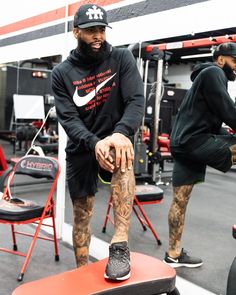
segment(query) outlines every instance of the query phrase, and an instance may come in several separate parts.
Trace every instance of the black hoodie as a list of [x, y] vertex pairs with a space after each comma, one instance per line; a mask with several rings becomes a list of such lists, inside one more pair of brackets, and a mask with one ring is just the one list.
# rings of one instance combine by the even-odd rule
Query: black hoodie
[[191, 87], [186, 94], [181, 105], [175, 120], [171, 135], [171, 147], [183, 147], [191, 149], [191, 148], [199, 146], [209, 138], [213, 134], [222, 134], [222, 124], [223, 122], [234, 130], [236, 130], [236, 107], [233, 101], [229, 95], [227, 89], [228, 80], [223, 70], [213, 63], [204, 63], [196, 66], [191, 75], [191, 79], [193, 83]]
[[141, 122], [143, 116], [144, 104], [143, 83], [137, 68], [135, 60], [130, 51], [126, 49], [113, 48], [110, 44], [106, 42], [106, 52], [102, 60], [96, 63], [90, 62], [75, 49], [70, 54], [66, 60], [54, 68], [52, 74], [52, 87], [55, 98], [55, 102], [58, 119], [65, 130], [69, 139], [66, 150], [67, 153], [72, 154], [82, 151], [89, 150], [93, 151], [96, 144], [99, 140], [115, 132], [121, 133], [128, 137], [133, 136], [137, 130]]

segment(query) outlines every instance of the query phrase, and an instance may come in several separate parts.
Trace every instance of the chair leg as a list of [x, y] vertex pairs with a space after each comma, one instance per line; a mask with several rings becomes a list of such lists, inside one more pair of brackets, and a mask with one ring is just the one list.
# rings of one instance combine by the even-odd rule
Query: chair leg
[[17, 279], [18, 281], [22, 281], [28, 264], [34, 247], [40, 230], [44, 216], [43, 216], [39, 223], [38, 224], [34, 234], [30, 245], [28, 251], [23, 265], [21, 269], [21, 271]]
[[52, 206], [52, 219], [53, 235], [54, 242], [55, 254], [55, 261], [59, 261], [59, 258], [58, 243], [56, 231], [55, 218], [54, 209]]
[[148, 230], [147, 229], [147, 228], [144, 223], [142, 219], [139, 215], [135, 207], [136, 206], [133, 206], [133, 210], [140, 223], [142, 226], [144, 231]]
[[11, 229], [13, 244], [13, 250], [16, 251], [17, 251], [17, 249], [16, 238], [14, 225], [11, 225]]
[[108, 205], [105, 219], [102, 231], [104, 234], [106, 231], [106, 227], [109, 217], [110, 210], [112, 206], [112, 198], [110, 195], [109, 204]]
[[138, 207], [144, 218], [144, 219], [146, 222], [148, 226], [152, 232], [159, 246], [160, 245], [162, 244], [157, 234], [150, 221], [142, 207], [139, 203], [136, 196], [135, 195], [134, 201], [135, 203]]

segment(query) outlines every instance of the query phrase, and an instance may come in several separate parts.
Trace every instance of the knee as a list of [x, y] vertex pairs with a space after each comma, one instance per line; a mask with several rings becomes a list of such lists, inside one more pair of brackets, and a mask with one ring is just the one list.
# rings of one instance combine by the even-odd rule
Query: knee
[[236, 145], [232, 145], [230, 148], [231, 153], [232, 157], [232, 163], [235, 164], [236, 162]]
[[186, 206], [191, 195], [192, 189], [193, 189], [193, 185], [185, 185], [178, 187], [174, 187], [174, 197], [173, 202], [176, 203], [177, 206], [182, 207]]
[[112, 194], [118, 190], [129, 193], [133, 195], [135, 194], [135, 178], [133, 169], [129, 170], [128, 169], [124, 172], [121, 172], [120, 168], [113, 173], [111, 181], [111, 186]]
[[120, 167], [115, 169], [114, 173], [113, 171], [112, 179], [133, 179], [135, 178], [134, 174], [134, 170], [132, 165], [130, 169], [126, 169], [123, 173], [123, 171], [121, 171]]
[[236, 145], [232, 145], [231, 147], [230, 145], [230, 150], [232, 154], [232, 155], [236, 155]]
[[81, 222], [85, 223], [87, 220], [87, 223], [90, 219], [93, 213], [94, 201], [94, 196], [90, 196], [90, 197], [76, 199], [73, 203], [74, 218], [74, 222], [77, 224]]

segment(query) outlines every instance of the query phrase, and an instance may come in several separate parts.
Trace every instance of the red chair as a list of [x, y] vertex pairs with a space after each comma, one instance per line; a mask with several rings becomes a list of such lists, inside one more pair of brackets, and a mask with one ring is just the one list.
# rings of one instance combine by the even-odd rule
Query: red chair
[[[167, 181], [163, 181], [162, 178], [162, 172], [164, 172], [164, 165], [166, 161], [172, 161], [172, 156], [170, 150], [170, 138], [169, 134], [164, 133], [160, 133], [157, 137], [157, 148], [158, 146], [156, 153], [149, 152], [148, 154], [150, 157], [151, 162], [155, 164], [159, 164], [158, 176], [158, 180], [156, 181], [156, 185], [169, 185], [171, 181], [171, 176], [170, 178], [169, 176]], [[149, 147], [150, 143], [150, 135], [148, 132], [144, 132], [143, 135], [143, 140]]]
[[4, 151], [1, 145], [0, 146], [0, 191], [1, 193], [4, 189], [5, 181], [7, 177], [12, 170], [12, 165], [9, 165], [7, 161], [5, 156]]
[[4, 171], [8, 168], [8, 166], [5, 156], [4, 152], [1, 145], [0, 146], [0, 177]]
[[[142, 206], [145, 205], [149, 205], [158, 204], [162, 202], [164, 196], [163, 192], [164, 191], [157, 186], [153, 185], [136, 185], [136, 193], [134, 197], [133, 210], [135, 214], [142, 226], [144, 231], [146, 231], [148, 226], [155, 238], [159, 246], [160, 244], [161, 246], [161, 241], [151, 222]], [[113, 224], [114, 224], [113, 219], [110, 215], [110, 211], [112, 206], [112, 197], [110, 197], [109, 200], [105, 218], [103, 227], [102, 232], [105, 233], [108, 220]]]
[[159, 160], [159, 164], [158, 179], [156, 183], [158, 185], [169, 185], [171, 181], [171, 177], [170, 179], [169, 177], [167, 181], [163, 181], [162, 176], [163, 171], [164, 173], [164, 167], [165, 161], [169, 161], [173, 159], [170, 150], [170, 141], [169, 134], [161, 133], [157, 138], [157, 142], [159, 154], [160, 156]]
[[[10, 225], [12, 234], [13, 246], [13, 250], [5, 248], [0, 248], [1, 251], [25, 257], [24, 262], [17, 280], [22, 281], [33, 250], [37, 239], [38, 238], [48, 241], [54, 242], [55, 254], [55, 260], [59, 261], [58, 247], [55, 224], [54, 211], [54, 202], [53, 197], [60, 171], [60, 167], [58, 161], [53, 158], [30, 155], [19, 159], [15, 165], [12, 172], [9, 175], [2, 199], [0, 201], [0, 224]], [[24, 181], [28, 180], [27, 185], [32, 185], [32, 179], [40, 179], [41, 183], [43, 178], [47, 179], [48, 185], [44, 187], [48, 188], [47, 196], [43, 198], [40, 191], [39, 194], [41, 204], [35, 202], [30, 200], [19, 197], [19, 190], [17, 193], [17, 180], [19, 183], [19, 178]], [[16, 241], [16, 234], [31, 237], [32, 239], [29, 247], [27, 253], [18, 252]], [[21, 225], [30, 224], [35, 222], [36, 226], [33, 234], [19, 231], [15, 229], [15, 225]], [[45, 236], [38, 236], [42, 225], [48, 226], [53, 229], [53, 239]], [[44, 220], [50, 218], [53, 224], [43, 224]], [[36, 192], [32, 190], [32, 197], [36, 196]], [[14, 191], [14, 197], [13, 194], [13, 189]]]

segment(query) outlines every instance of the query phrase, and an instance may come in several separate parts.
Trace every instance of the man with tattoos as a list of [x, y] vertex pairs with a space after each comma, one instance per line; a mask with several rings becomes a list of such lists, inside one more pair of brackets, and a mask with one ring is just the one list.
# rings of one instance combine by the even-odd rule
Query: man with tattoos
[[180, 245], [184, 225], [186, 209], [194, 184], [204, 181], [205, 177], [206, 167], [208, 165], [222, 172], [227, 172], [233, 164], [236, 164], [236, 136], [230, 134], [222, 128], [222, 122], [236, 130], [236, 107], [227, 90], [228, 81], [234, 81], [236, 77], [236, 44], [232, 42], [227, 42], [217, 46], [213, 54], [213, 63], [198, 64], [191, 75], [192, 86], [187, 93], [181, 105], [174, 124], [171, 136], [171, 151], [174, 159], [173, 178], [173, 183], [174, 197], [169, 212], [169, 248], [166, 254], [164, 261], [174, 267], [184, 266], [189, 267], [197, 267], [201, 266], [203, 262], [200, 258], [191, 257]]
[[134, 57], [128, 49], [120, 49], [112, 47], [106, 40], [107, 15], [104, 9], [94, 4], [86, 4], [79, 7], [74, 17], [74, 25], [73, 34], [77, 41], [77, 47], [72, 51], [67, 59], [53, 69], [52, 76], [52, 87], [55, 98], [55, 102], [58, 119], [68, 135], [68, 141], [66, 149], [67, 159], [67, 178], [68, 186], [73, 205], [74, 218], [73, 229], [73, 243], [77, 265], [79, 267], [88, 263], [90, 238], [91, 239], [90, 222], [93, 212], [95, 195], [97, 191], [98, 175], [105, 172], [111, 177], [111, 192], [113, 201], [114, 219], [114, 232], [109, 249], [109, 258], [104, 277], [109, 279], [116, 280], [124, 280], [130, 277], [130, 255], [128, 245], [128, 234], [135, 188], [135, 181], [132, 163], [134, 158], [132, 139], [140, 124], [143, 116], [144, 104], [143, 83], [137, 68]]

